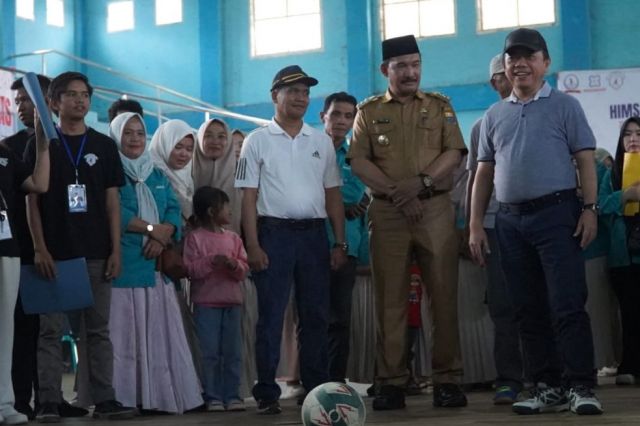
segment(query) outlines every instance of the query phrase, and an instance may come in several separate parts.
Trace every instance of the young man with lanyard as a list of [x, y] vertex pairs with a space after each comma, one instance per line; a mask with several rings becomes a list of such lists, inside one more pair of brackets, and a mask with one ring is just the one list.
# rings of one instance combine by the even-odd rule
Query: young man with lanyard
[[[355, 117], [357, 103], [356, 98], [344, 92], [330, 94], [324, 101], [324, 107], [320, 115], [326, 133], [332, 139], [336, 154], [337, 163], [343, 182], [341, 189], [345, 213], [345, 233], [348, 246], [347, 261], [341, 268], [331, 271], [330, 282], [330, 304], [328, 338], [329, 336], [329, 377], [331, 381], [345, 382], [348, 357], [349, 357], [350, 329], [353, 287], [355, 282], [359, 251], [363, 238], [366, 240], [368, 232], [365, 216], [369, 200], [365, 192], [366, 188], [360, 179], [352, 173], [351, 168], [346, 162], [346, 155], [350, 146], [346, 136], [351, 131]], [[330, 246], [334, 245], [333, 231], [328, 220], [327, 222], [328, 234]]]
[[[470, 249], [475, 260], [482, 266], [490, 249], [483, 223], [485, 211], [495, 182], [496, 197], [500, 204], [495, 223], [502, 268], [519, 323], [523, 349], [532, 380], [536, 385], [530, 398], [513, 404], [513, 410], [519, 414], [537, 414], [543, 412], [569, 410], [578, 414], [602, 414], [602, 408], [593, 391], [595, 384], [594, 353], [589, 317], [585, 310], [587, 294], [583, 250], [596, 237], [598, 212], [596, 174], [594, 157], [595, 139], [580, 105], [575, 98], [551, 88], [544, 78], [551, 61], [545, 40], [537, 30], [520, 28], [507, 35], [503, 52], [506, 75], [514, 87], [511, 96], [493, 105], [484, 116], [480, 132], [479, 162], [473, 187], [470, 226]], [[571, 158], [575, 158], [582, 187], [582, 205], [576, 194], [576, 170]]]
[[[279, 414], [281, 410], [278, 400], [281, 392], [275, 378], [278, 365], [284, 315], [293, 282], [299, 318], [300, 374], [306, 393], [328, 380], [327, 339], [330, 268], [337, 269], [345, 262], [348, 248], [344, 238], [344, 212], [340, 190], [342, 183], [336, 161], [335, 150], [328, 136], [304, 123], [303, 118], [309, 104], [309, 88], [319, 82], [308, 75], [297, 65], [282, 68], [276, 75], [271, 85], [271, 97], [275, 107], [275, 116], [269, 124], [251, 133], [244, 141], [236, 174], [236, 187], [243, 189], [242, 218], [249, 264], [252, 269], [257, 292], [259, 317], [256, 329], [256, 357], [258, 381], [253, 388], [253, 394], [258, 404], [258, 412], [264, 414]], [[328, 216], [334, 231], [335, 245], [329, 251], [325, 223]]]
[[41, 193], [47, 191], [49, 180], [50, 161], [49, 156], [49, 145], [39, 125], [34, 150], [34, 162], [32, 170], [8, 147], [4, 141], [0, 142], [0, 424], [24, 424], [28, 422], [28, 417], [14, 409], [14, 395], [11, 376], [14, 326], [14, 311], [17, 298], [20, 276], [20, 251], [18, 229], [15, 225], [16, 221], [16, 193], [35, 192]]
[[[116, 401], [112, 382], [113, 354], [108, 325], [112, 279], [120, 273], [120, 211], [118, 187], [124, 185], [124, 176], [117, 148], [113, 140], [85, 125], [84, 118], [89, 111], [92, 89], [85, 75], [75, 72], [64, 72], [52, 81], [49, 90], [50, 107], [59, 118], [58, 134], [60, 141], [51, 146], [51, 167], [50, 190], [45, 194], [28, 197], [28, 213], [35, 253], [34, 261], [37, 270], [45, 277], [51, 279], [56, 273], [54, 261], [86, 257], [94, 300], [93, 306], [74, 312], [86, 327], [90, 392], [95, 405], [93, 416], [97, 418], [119, 419], [132, 417], [136, 409], [124, 407]], [[61, 341], [64, 313], [41, 314], [38, 354], [39, 395], [41, 407], [36, 417], [39, 422], [58, 422], [60, 417], [58, 405], [61, 401], [62, 356]], [[31, 143], [25, 157], [31, 161], [34, 157]]]

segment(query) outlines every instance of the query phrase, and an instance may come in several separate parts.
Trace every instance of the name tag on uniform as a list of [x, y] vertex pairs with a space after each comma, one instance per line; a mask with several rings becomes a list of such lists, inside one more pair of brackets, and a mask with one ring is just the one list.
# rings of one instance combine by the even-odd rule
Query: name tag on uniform
[[0, 212], [0, 240], [8, 240], [12, 238], [11, 229], [8, 216], [7, 211], [3, 210], [1, 211]]
[[87, 212], [86, 186], [83, 184], [69, 184], [68, 187], [68, 204], [69, 212], [72, 213]]

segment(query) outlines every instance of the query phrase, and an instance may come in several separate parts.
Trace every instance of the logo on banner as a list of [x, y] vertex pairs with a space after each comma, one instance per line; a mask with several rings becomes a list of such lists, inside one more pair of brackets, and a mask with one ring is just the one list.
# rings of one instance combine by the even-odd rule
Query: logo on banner
[[623, 73], [622, 72], [614, 71], [609, 74], [608, 79], [609, 84], [612, 88], [617, 90], [621, 88], [624, 84], [625, 77]]
[[589, 78], [589, 87], [593, 88], [597, 88], [601, 87], [601, 79], [600, 75], [596, 75], [590, 75]]
[[579, 79], [577, 75], [573, 74], [567, 74], [564, 79], [563, 82], [567, 90], [574, 90], [578, 88], [579, 84]]

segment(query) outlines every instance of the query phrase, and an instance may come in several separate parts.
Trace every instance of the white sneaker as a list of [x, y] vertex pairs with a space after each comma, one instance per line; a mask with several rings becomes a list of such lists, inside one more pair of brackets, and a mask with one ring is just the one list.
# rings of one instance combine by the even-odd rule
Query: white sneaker
[[577, 386], [570, 389], [569, 396], [571, 412], [581, 415], [598, 415], [603, 413], [603, 410], [600, 402], [599, 402], [592, 389], [582, 386]]
[[303, 386], [301, 384], [298, 384], [294, 385], [287, 385], [287, 388], [283, 395], [279, 398], [282, 399], [294, 399], [299, 397], [305, 394], [305, 390]]
[[606, 366], [598, 370], [597, 376], [600, 377], [612, 377], [617, 375], [617, 367], [614, 366], [610, 367], [606, 367]]
[[0, 421], [3, 425], [13, 425], [28, 424], [28, 417], [25, 415], [16, 411], [12, 406], [8, 406], [0, 411], [0, 419], [4, 419]]
[[239, 411], [245, 411], [246, 407], [243, 401], [239, 400], [233, 400], [226, 405], [226, 411], [236, 412]]
[[630, 374], [618, 374], [616, 377], [615, 384], [618, 385], [634, 385], [635, 383], [635, 379], [634, 375]]
[[512, 409], [515, 413], [524, 415], [533, 414], [538, 414], [546, 412], [557, 412], [569, 410], [569, 401], [566, 392], [561, 388], [552, 388], [543, 383], [540, 383], [530, 391], [530, 398], [517, 402], [512, 405]]
[[206, 411], [211, 412], [224, 412], [225, 408], [221, 401], [209, 401], [207, 402], [206, 403]]

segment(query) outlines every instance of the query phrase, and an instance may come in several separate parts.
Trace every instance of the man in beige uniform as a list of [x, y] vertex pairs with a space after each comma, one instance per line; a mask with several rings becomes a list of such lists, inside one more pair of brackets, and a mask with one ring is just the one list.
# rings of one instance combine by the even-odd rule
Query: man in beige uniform
[[421, 58], [415, 38], [411, 35], [386, 40], [382, 43], [383, 57], [381, 71], [389, 80], [386, 94], [366, 99], [359, 107], [354, 126], [352, 144], [348, 155], [353, 170], [374, 193], [369, 212], [371, 260], [377, 307], [377, 395], [372, 404], [375, 410], [399, 409], [405, 407], [404, 390], [408, 377], [406, 349], [409, 266], [414, 258], [419, 265], [430, 297], [434, 326], [433, 379], [435, 384], [433, 406], [453, 407], [466, 406], [467, 400], [455, 380], [461, 373], [457, 317], [457, 284], [458, 246], [455, 228], [453, 207], [448, 192], [452, 185], [452, 172], [459, 164], [466, 149], [453, 110], [445, 96], [420, 92]]

